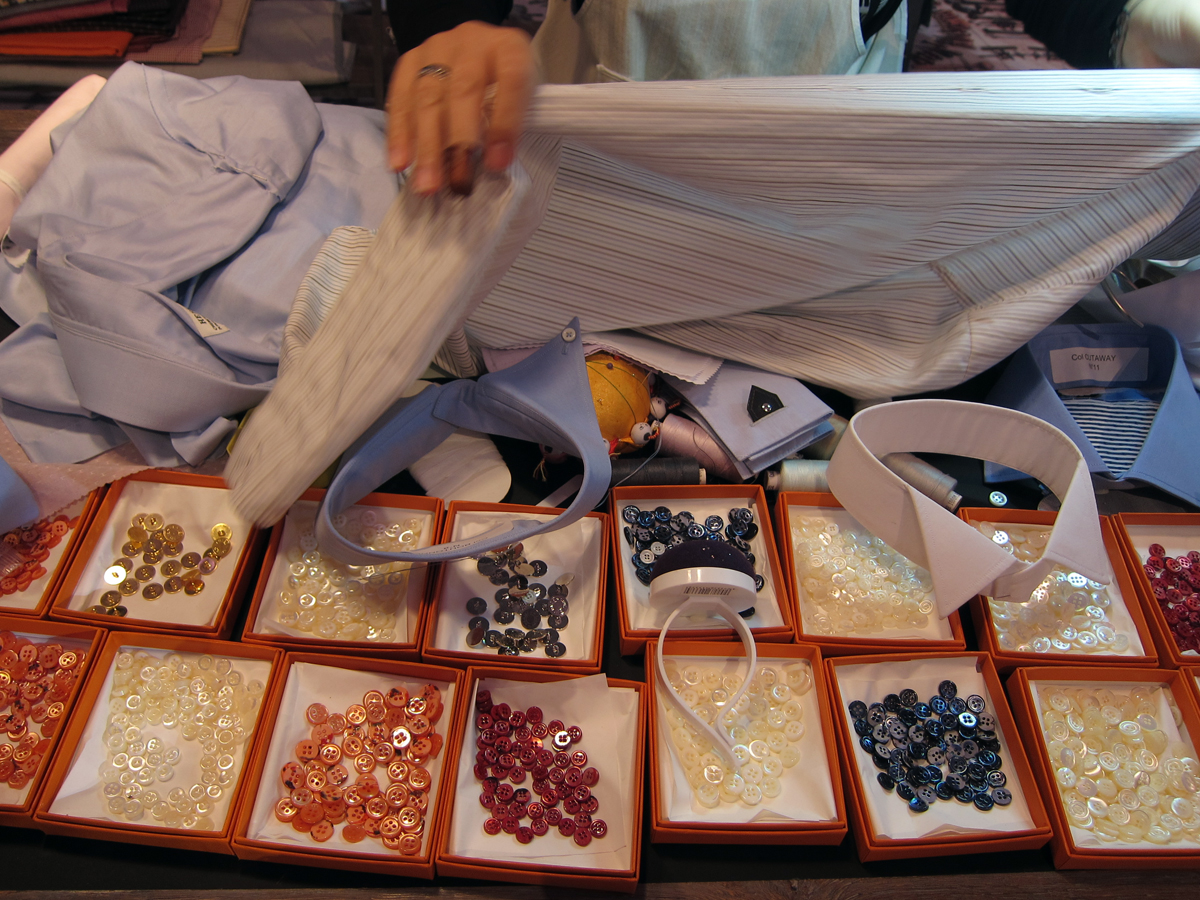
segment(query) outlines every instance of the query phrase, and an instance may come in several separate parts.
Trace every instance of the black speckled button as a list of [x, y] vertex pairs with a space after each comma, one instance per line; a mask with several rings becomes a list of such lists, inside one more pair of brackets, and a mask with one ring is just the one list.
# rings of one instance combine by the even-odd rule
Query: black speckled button
[[941, 698], [947, 701], [954, 699], [957, 695], [957, 686], [952, 680], [943, 680], [938, 687], [938, 693]]

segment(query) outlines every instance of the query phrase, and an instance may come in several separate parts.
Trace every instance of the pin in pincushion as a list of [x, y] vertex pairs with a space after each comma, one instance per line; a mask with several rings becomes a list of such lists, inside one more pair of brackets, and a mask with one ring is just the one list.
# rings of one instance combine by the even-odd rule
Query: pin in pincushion
[[720, 600], [744, 617], [753, 615], [756, 592], [753, 566], [743, 552], [722, 540], [693, 540], [669, 547], [656, 560], [650, 585], [650, 606], [660, 609], [674, 609], [692, 597]]

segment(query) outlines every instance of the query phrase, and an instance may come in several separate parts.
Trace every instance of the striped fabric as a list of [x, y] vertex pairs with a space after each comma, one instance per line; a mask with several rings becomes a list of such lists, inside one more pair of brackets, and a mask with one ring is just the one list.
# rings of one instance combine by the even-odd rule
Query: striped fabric
[[[530, 187], [512, 216], [496, 211], [492, 179], [466, 203], [398, 201], [358, 277], [307, 349], [303, 377], [284, 378], [246, 430], [231, 461], [230, 478], [245, 514], [269, 522], [414, 378], [469, 312], [464, 331], [474, 346], [500, 348], [546, 341], [576, 314], [587, 332], [632, 328], [674, 344], [837, 388], [862, 399], [952, 386], [1000, 361], [1057, 317], [1116, 265], [1144, 245], [1173, 247], [1172, 257], [1200, 254], [1200, 203], [1188, 206], [1200, 183], [1200, 72], [1185, 70], [953, 73], [545, 86], [534, 100], [519, 156]], [[257, 423], [287, 423], [273, 434]]]
[[1062, 403], [1083, 431], [1113, 476], [1119, 480], [1133, 466], [1149, 434], [1159, 407], [1159, 401], [1148, 398], [1134, 398], [1111, 400], [1087, 397], [1064, 397]]

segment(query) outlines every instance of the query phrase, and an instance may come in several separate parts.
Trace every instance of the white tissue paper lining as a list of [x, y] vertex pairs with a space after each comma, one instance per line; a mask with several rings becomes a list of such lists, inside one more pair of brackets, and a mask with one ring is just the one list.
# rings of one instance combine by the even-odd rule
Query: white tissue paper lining
[[[435, 826], [434, 812], [438, 798], [437, 792], [449, 738], [447, 731], [452, 717], [454, 684], [379, 671], [364, 671], [307, 663], [295, 663], [289, 672], [247, 830], [248, 839], [316, 852], [333, 851], [398, 860], [428, 858]], [[304, 714], [310, 704], [323, 703], [331, 713], [343, 713], [350, 705], [360, 703], [369, 690], [378, 690], [385, 694], [393, 686], [402, 686], [415, 695], [427, 684], [433, 684], [442, 691], [443, 713], [433, 729], [445, 738], [442, 750], [425, 766], [432, 776], [420, 855], [409, 858], [384, 847], [380, 840], [369, 837], [358, 843], [345, 841], [342, 826], [336, 827], [333, 838], [321, 844], [274, 817], [275, 805], [288, 794], [282, 785], [280, 772], [288, 761], [297, 761], [294, 753], [297, 743], [312, 733]], [[375, 773], [385, 791], [388, 783], [386, 771]]]
[[[914, 840], [940, 836], [961, 835], [966, 836], [1032, 830], [1036, 828], [1023, 794], [1024, 786], [1008, 753], [1015, 740], [1004, 733], [1002, 725], [997, 717], [997, 735], [1002, 745], [999, 753], [1013, 799], [1008, 807], [996, 806], [984, 813], [971, 804], [940, 800], [923, 813], [915, 813], [893, 792], [886, 792], [877, 782], [878, 771], [869, 754], [862, 751], [852, 727], [849, 732], [850, 744], [868, 811], [872, 832], [877, 839]], [[948, 678], [956, 683], [959, 696], [981, 695], [987, 703], [987, 711], [994, 713], [996, 706], [981, 673], [977, 671], [974, 657], [889, 661], [885, 663], [833, 666], [843, 702], [847, 704], [857, 699], [868, 703], [881, 702], [887, 694], [911, 687], [924, 700], [937, 695], [939, 683]], [[848, 728], [852, 720], [846, 715]]]
[[[634, 497], [624, 499], [621, 506], [632, 504], [644, 510], [652, 510], [658, 506], [667, 506], [674, 514], [687, 509], [699, 523], [712, 514], [719, 515], [726, 523], [730, 508], [746, 507], [752, 510], [760, 532], [749, 542], [755, 558], [755, 571], [765, 579], [765, 585], [755, 598], [755, 613], [745, 620], [752, 629], [780, 627], [785, 624], [775, 590], [775, 578], [765, 540], [771, 532], [771, 522], [763, 517], [752, 497], [707, 497], [662, 499]], [[633, 548], [624, 538], [624, 527], [628, 524], [621, 520], [619, 508], [614, 522], [620, 570], [630, 627], [635, 630], [660, 630], [673, 610], [652, 608], [649, 604], [650, 587], [638, 581], [632, 558]], [[728, 623], [710, 618], [685, 618], [681, 616], [672, 624], [672, 630], [729, 629]]]
[[[1126, 530], [1139, 560], [1144, 563], [1149, 556], [1149, 546], [1154, 543], [1160, 543], [1168, 556], [1178, 556], [1200, 547], [1200, 526], [1136, 525], [1126, 526]], [[1200, 653], [1195, 650], [1178, 651], [1184, 656], [1200, 658]], [[1132, 578], [1145, 577], [1134, 571]]]
[[[271, 567], [253, 630], [254, 633], [284, 635], [322, 641], [339, 642], [342, 638], [322, 638], [314, 632], [288, 627], [277, 620], [282, 610], [278, 597], [288, 578], [288, 552], [299, 547], [301, 535], [313, 532], [319, 503], [315, 501], [298, 501], [287, 513], [282, 524], [283, 529], [276, 553], [270, 563]], [[392, 643], [408, 643], [415, 632], [429, 570], [428, 565], [415, 565], [407, 570], [405, 595], [397, 600], [394, 622], [395, 639]], [[356, 509], [374, 510], [383, 526], [398, 524], [413, 518], [420, 520], [421, 534], [416, 546], [421, 549], [433, 543], [433, 516], [429, 511], [355, 504]], [[370, 643], [385, 647], [390, 645], [381, 641]]]
[[[51, 754], [48, 753], [37, 770], [23, 788], [17, 789], [10, 787], [6, 781], [0, 781], [0, 805], [23, 805], [32, 789], [39, 784], [40, 777], [44, 775]], [[29, 640], [40, 646], [49, 643], [60, 643], [64, 650], [74, 650], [81, 653], [89, 650], [92, 641], [85, 639], [56, 635], [14, 631], [16, 637]], [[74, 706], [70, 706], [60, 721], [54, 740], [60, 739], [67, 726], [67, 720]], [[29, 720], [30, 730], [35, 730], [39, 737], [43, 737], [40, 725]], [[55, 748], [51, 747], [52, 753]]]
[[[1030, 749], [1049, 759], [1046, 736], [1042, 728], [1044, 713], [1041, 694], [1057, 689], [1106, 688], [1114, 692], [1127, 691], [1140, 687], [1157, 692], [1158, 709], [1155, 715], [1161, 729], [1168, 737], [1168, 747], [1181, 742], [1191, 747], [1190, 756], [1196, 757], [1196, 748], [1184, 726], [1176, 723], [1177, 709], [1169, 686], [1159, 683], [1135, 682], [1102, 682], [1058, 681], [1029, 681], [1040, 737], [1039, 747]], [[1080, 849], [1100, 849], [1110, 852], [1141, 852], [1145, 850], [1200, 849], [1200, 842], [1188, 839], [1162, 846], [1146, 840], [1133, 844], [1120, 841], [1104, 842], [1095, 837], [1093, 831], [1076, 827], [1067, 819], [1073, 844]], [[1058, 784], [1053, 779], [1053, 771], [1058, 767], [1050, 759], [1051, 789], [1056, 795], [1049, 800], [1063, 809], [1063, 801]]]
[[[134, 516], [140, 513], [158, 513], [169, 524], [179, 524], [184, 530], [183, 551], [175, 560], [191, 550], [201, 554], [212, 544], [211, 528], [218, 523], [228, 524], [232, 530], [232, 549], [212, 574], [204, 576], [205, 589], [197, 595], [163, 593], [156, 601], [145, 600], [140, 590], [129, 596], [122, 596], [121, 604], [128, 609], [127, 619], [182, 625], [203, 626], [216, 624], [251, 527], [233, 508], [229, 491], [224, 489], [154, 482], [128, 481], [117, 499], [108, 518], [100, 528], [99, 540], [78, 581], [68, 605], [72, 610], [86, 610], [99, 603], [102, 594], [117, 587], [105, 583], [103, 574], [122, 555], [121, 548], [128, 540], [126, 533]], [[140, 555], [133, 561], [136, 568], [142, 564]], [[161, 584], [165, 579], [157, 573], [154, 581]], [[156, 570], [171, 557], [164, 556]]]
[[[1110, 623], [1118, 634], [1125, 634], [1129, 639], [1129, 646], [1122, 652], [1115, 651], [1087, 653], [1080, 651], [1066, 651], [1067, 655], [1076, 656], [1083, 660], [1113, 656], [1129, 656], [1138, 657], [1143, 656], [1145, 652], [1136, 626], [1128, 611], [1127, 605], [1118, 581], [1114, 578], [1112, 583], [1106, 586], [1110, 599], [1110, 604], [1106, 612]], [[1025, 523], [988, 522], [1001, 531], [1009, 525], [1020, 525]], [[998, 637], [998, 632], [989, 606], [988, 622], [994, 635]], [[1041, 654], [1029, 653], [1033, 658]]]
[[[109, 759], [104, 737], [109, 718], [109, 700], [117, 656], [124, 652], [135, 653], [141, 649], [160, 661], [175, 652], [193, 664], [203, 654], [124, 644], [117, 650], [75, 750], [70, 767], [49, 809], [52, 814], [82, 819], [95, 819], [143, 828], [162, 829], [169, 827], [150, 816], [149, 809], [136, 821], [111, 815], [102, 791], [99, 770]], [[200, 740], [184, 740], [177, 725], [174, 729], [146, 724], [140, 726], [144, 740], [157, 736], [167, 749], [177, 746], [182, 756], [174, 767], [175, 775], [166, 782], [157, 782], [142, 789], [157, 791], [163, 799], [175, 787], [187, 788], [200, 780], [200, 761], [203, 755]], [[240, 780], [248, 749], [253, 741], [253, 730], [247, 727], [251, 734], [233, 753], [238, 779], [215, 801], [210, 816], [215, 824], [215, 830], [196, 834], [216, 834], [224, 829], [230, 806]], [[229, 656], [234, 669], [243, 673], [243, 684], [256, 679], [268, 685], [271, 668], [270, 661]], [[256, 727], [265, 692], [250, 724]], [[216, 659], [222, 658], [219, 654], [208, 653]]]
[[[574, 579], [568, 586], [569, 624], [560, 634], [560, 640], [567, 648], [562, 660], [589, 660], [594, 652], [599, 607], [606, 599], [600, 595], [600, 576], [605, 551], [602, 519], [585, 517], [564, 528], [532, 536], [523, 541], [525, 557], [530, 561], [541, 559], [549, 569], [543, 577], [529, 579], [549, 586], [564, 573], [574, 573]], [[497, 651], [482, 644], [472, 649], [466, 642], [467, 624], [473, 616], [466, 611], [466, 601], [478, 595], [487, 601], [489, 628], [502, 631], [508, 627], [521, 627], [519, 618], [509, 626], [497, 625], [491, 617], [498, 606], [494, 598], [498, 587], [478, 573], [475, 560], [470, 558], [442, 564], [444, 575], [438, 598], [432, 647], [495, 658]], [[517, 519], [549, 521], [558, 515], [522, 512], [457, 511], [450, 541], [465, 540], [493, 530], [499, 524], [506, 525]], [[511, 658], [516, 662], [527, 656], [544, 657], [544, 649], [540, 648], [533, 653]]]
[[[656, 734], [659, 784], [666, 807], [665, 819], [672, 822], [712, 824], [731, 823], [754, 823], [823, 822], [836, 820], [836, 806], [818, 702], [815, 680], [809, 691], [796, 697], [803, 705], [805, 733], [796, 745], [800, 751], [800, 761], [793, 767], [784, 769], [780, 777], [782, 791], [777, 798], [765, 798], [757, 807], [723, 802], [710, 810], [696, 801], [671, 738], [666, 713], [673, 708], [663, 692], [671, 689], [657, 682], [654, 687], [658, 701]], [[717, 668], [724, 674], [746, 674], [747, 660], [742, 657], [675, 656], [665, 656], [682, 668], [692, 665]], [[760, 651], [759, 664], [780, 666], [798, 664], [812, 670], [808, 659], [763, 656]]]
[[[76, 537], [77, 526], [63, 536], [57, 545], [50, 549], [48, 558], [40, 564], [47, 570], [45, 574], [31, 582], [28, 588], [0, 598], [0, 613], [5, 609], [34, 609], [40, 602], [47, 586], [69, 545]], [[80, 499], [63, 510], [61, 514], [67, 516], [69, 520], [74, 520], [81, 514], [85, 505], [85, 499]]]
[[[512, 834], [487, 835], [482, 829], [489, 812], [478, 802], [482, 789], [474, 774], [477, 736], [474, 697], [472, 693], [459, 762], [458, 780], [446, 851], [451, 856], [526, 865], [625, 871], [633, 869], [632, 829], [635, 814], [634, 799], [638, 786], [634, 780], [639, 694], [631, 688], [610, 687], [604, 674], [544, 683], [512, 681], [492, 678], [478, 680], [475, 690], [489, 690], [495, 704], [508, 703], [514, 710], [540, 706], [547, 722], [555, 719], [582, 728], [583, 738], [573, 749], [583, 749], [601, 777], [591, 791], [600, 804], [594, 818], [603, 819], [609, 827], [607, 835], [582, 848], [554, 827], [528, 845], [521, 845]], [[528, 777], [523, 787], [532, 785]]]
[[[825, 634], [816, 631], [813, 622], [816, 611], [810, 606], [802, 583], [805, 577], [801, 560], [795, 559], [797, 598], [804, 634], [811, 639], [818, 640], [824, 637], [847, 637], [860, 638], [865, 641], [888, 640], [922, 640], [951, 641], [955, 638], [948, 619], [940, 618], [936, 608], [936, 598], [933, 592], [929, 591], [929, 598], [935, 605], [934, 611], [928, 615], [929, 621], [924, 627], [917, 628], [912, 626], [886, 630]], [[800, 505], [788, 505], [788, 520], [795, 525], [801, 515], [837, 523], [842, 530], [849, 529], [869, 533], [849, 512], [837, 507], [816, 507]], [[795, 556], [795, 546], [791, 533], [787, 537], [788, 552]]]

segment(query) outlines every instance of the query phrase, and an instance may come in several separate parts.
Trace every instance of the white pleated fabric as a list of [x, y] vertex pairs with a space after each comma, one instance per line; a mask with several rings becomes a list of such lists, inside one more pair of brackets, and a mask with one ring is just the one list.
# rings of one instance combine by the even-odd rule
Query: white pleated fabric
[[255, 521], [272, 522], [322, 469], [396, 398], [460, 324], [474, 346], [501, 348], [548, 340], [576, 315], [587, 332], [630, 328], [687, 348], [831, 386], [863, 399], [952, 386], [1001, 360], [1056, 318], [1117, 264], [1148, 244], [1175, 257], [1200, 254], [1200, 204], [1188, 207], [1200, 183], [1200, 72], [1188, 70], [951, 73], [545, 86], [533, 102], [518, 162], [530, 184], [519, 204], [487, 178], [468, 201], [416, 202], [402, 195], [382, 227], [365, 266], [307, 348], [302, 372], [286, 373], [239, 440], [228, 471], [237, 502]]

